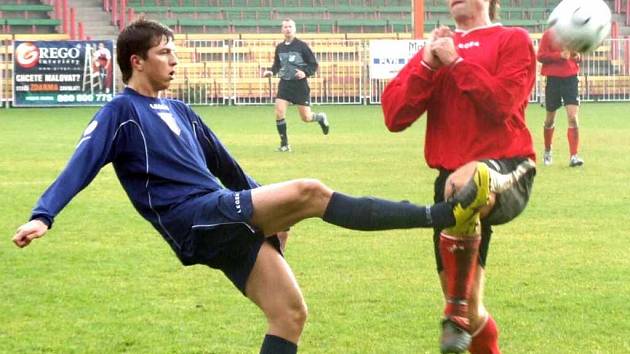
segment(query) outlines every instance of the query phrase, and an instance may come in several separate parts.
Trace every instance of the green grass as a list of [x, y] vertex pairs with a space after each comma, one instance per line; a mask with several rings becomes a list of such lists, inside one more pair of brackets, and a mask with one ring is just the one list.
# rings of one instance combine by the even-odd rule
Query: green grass
[[[201, 266], [182, 267], [160, 236], [131, 207], [110, 166], [105, 167], [90, 186], [77, 196], [56, 219], [55, 227], [44, 237], [25, 249], [15, 248], [9, 240], [16, 228], [27, 219], [36, 200], [64, 166], [95, 108], [53, 109], [9, 109], [0, 111], [0, 241], [0, 353], [257, 353], [266, 327], [263, 315], [218, 272]], [[539, 168], [530, 205], [516, 221], [495, 229], [488, 267], [486, 302], [500, 325], [502, 350], [507, 353], [630, 353], [630, 219], [627, 208], [630, 203], [630, 124], [627, 104], [584, 104], [581, 111], [581, 153], [586, 162], [584, 168], [569, 169], [564, 116], [560, 111], [556, 126], [555, 165]], [[310, 313], [300, 347], [300, 353], [436, 353], [442, 301], [434, 265], [430, 230], [365, 233], [344, 230], [314, 219], [294, 226], [286, 255], [303, 289]], [[318, 178], [336, 190], [357, 195], [370, 195], [425, 203], [431, 200], [435, 172], [423, 164], [423, 119], [401, 134], [387, 133], [379, 106], [325, 106], [332, 123], [331, 135], [322, 137], [317, 126], [300, 123], [295, 108], [290, 108], [288, 130], [294, 152], [287, 155], [273, 152], [278, 142], [271, 106], [265, 107], [199, 107], [195, 108], [250, 173], [263, 184], [301, 177]], [[528, 109], [528, 121], [540, 150], [544, 110], [534, 105]]]

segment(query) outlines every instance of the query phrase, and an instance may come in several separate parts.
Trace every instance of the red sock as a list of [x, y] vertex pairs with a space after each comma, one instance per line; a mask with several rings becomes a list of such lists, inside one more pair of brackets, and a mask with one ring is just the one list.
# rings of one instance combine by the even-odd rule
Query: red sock
[[464, 329], [468, 330], [469, 326], [468, 313], [468, 300], [470, 296], [477, 265], [479, 246], [481, 238], [479, 236], [464, 238], [456, 238], [442, 233], [440, 236], [439, 245], [440, 253], [446, 278], [447, 288], [447, 303], [444, 314]]
[[555, 129], [554, 127], [548, 128], [545, 127], [544, 130], [544, 143], [545, 149], [546, 151], [550, 151], [551, 149], [554, 131]]
[[477, 333], [473, 334], [472, 341], [468, 349], [471, 354], [500, 354], [498, 343], [498, 338], [499, 332], [496, 323], [489, 313], [486, 322], [482, 327], [478, 329]]
[[576, 154], [577, 154], [579, 146], [579, 130], [576, 126], [576, 128], [568, 128], [567, 131], [567, 136], [569, 144], [570, 151], [570, 155], [572, 156]]

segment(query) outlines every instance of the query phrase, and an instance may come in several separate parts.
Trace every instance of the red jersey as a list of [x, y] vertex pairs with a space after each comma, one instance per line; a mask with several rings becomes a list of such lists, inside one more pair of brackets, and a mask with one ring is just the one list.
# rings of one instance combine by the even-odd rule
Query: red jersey
[[552, 32], [548, 30], [543, 33], [543, 35], [539, 45], [537, 58], [542, 64], [541, 74], [545, 76], [564, 77], [569, 77], [577, 75], [579, 71], [579, 65], [575, 60], [562, 58], [561, 55], [563, 48], [554, 41]]
[[382, 96], [382, 106], [386, 125], [391, 132], [402, 131], [413, 123], [426, 111], [427, 115], [427, 127], [425, 142], [425, 159], [430, 167], [454, 170], [468, 162], [483, 159], [497, 159], [519, 157], [535, 158], [531, 134], [526, 125], [524, 114], [535, 80], [536, 58], [529, 34], [522, 28], [507, 28], [498, 24], [466, 31], [456, 31], [454, 43], [461, 58], [455, 64], [433, 71], [422, 62], [422, 49], [410, 61], [386, 87]]

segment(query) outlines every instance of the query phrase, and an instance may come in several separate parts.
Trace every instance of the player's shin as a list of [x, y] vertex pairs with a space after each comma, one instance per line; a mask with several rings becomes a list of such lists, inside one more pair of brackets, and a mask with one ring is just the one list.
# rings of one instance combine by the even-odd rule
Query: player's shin
[[396, 202], [370, 197], [353, 197], [334, 192], [322, 218], [326, 222], [349, 229], [367, 231], [412, 228], [448, 227], [455, 224], [451, 203], [447, 202], [438, 203], [431, 206], [420, 206], [407, 202]]
[[463, 329], [469, 331], [468, 308], [468, 301], [470, 297], [476, 272], [479, 248], [481, 238], [478, 234], [466, 237], [454, 237], [443, 232], [440, 236], [439, 246], [447, 288], [446, 294], [447, 302], [444, 313], [445, 317], [453, 322]]

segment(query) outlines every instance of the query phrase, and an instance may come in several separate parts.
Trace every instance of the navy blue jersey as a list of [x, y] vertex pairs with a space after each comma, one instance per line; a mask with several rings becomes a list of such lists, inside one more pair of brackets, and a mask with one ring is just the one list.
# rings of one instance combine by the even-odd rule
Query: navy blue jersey
[[138, 212], [160, 232], [177, 252], [181, 242], [190, 231], [193, 220], [182, 219], [181, 215], [191, 215], [178, 211], [191, 208], [198, 209], [203, 201], [202, 197], [225, 188], [236, 191], [254, 188], [259, 185], [243, 171], [214, 134], [186, 104], [175, 100], [146, 97], [127, 87], [123, 93], [117, 96], [97, 113], [87, 127], [66, 167], [42, 196], [33, 210], [31, 219], [39, 218], [44, 219], [52, 226], [54, 218], [71, 199], [91, 182], [101, 168], [111, 162], [124, 189]]

